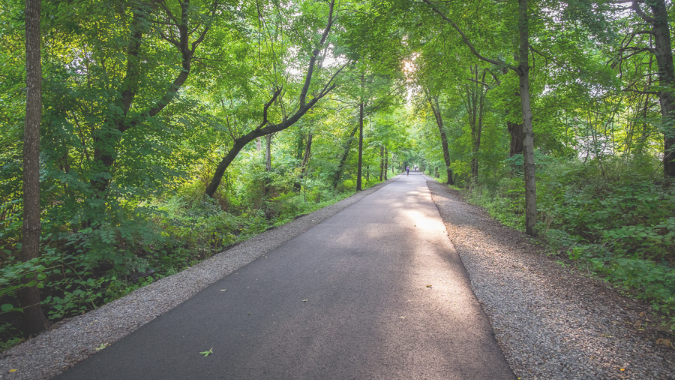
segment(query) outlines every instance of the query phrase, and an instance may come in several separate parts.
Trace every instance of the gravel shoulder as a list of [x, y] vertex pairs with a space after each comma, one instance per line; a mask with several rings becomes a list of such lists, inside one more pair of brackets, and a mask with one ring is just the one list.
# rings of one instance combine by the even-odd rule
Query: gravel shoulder
[[504, 226], [487, 215], [481, 208], [467, 204], [457, 192], [427, 177], [427, 183], [446, 226], [447, 231], [469, 274], [473, 290], [490, 320], [497, 339], [511, 367], [520, 379], [675, 379], [675, 350], [655, 342], [665, 334], [650, 324], [650, 309], [647, 304], [623, 296], [599, 280], [586, 277], [569, 267], [563, 267], [545, 255], [542, 248], [529, 242], [524, 234]]
[[159, 280], [126, 296], [80, 316], [61, 321], [44, 333], [0, 354], [0, 379], [24, 380], [45, 380], [57, 375], [94, 354], [98, 348], [113, 343], [180, 304], [211, 284], [247, 264], [347, 207], [359, 201], [397, 178], [391, 179], [334, 204], [301, 217], [287, 224], [267, 231], [237, 245], [179, 273]]

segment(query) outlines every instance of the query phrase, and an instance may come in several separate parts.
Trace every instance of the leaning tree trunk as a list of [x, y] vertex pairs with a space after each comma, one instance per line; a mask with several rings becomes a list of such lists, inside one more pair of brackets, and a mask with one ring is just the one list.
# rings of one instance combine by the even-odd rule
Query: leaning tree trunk
[[306, 169], [308, 165], [311, 153], [312, 139], [312, 133], [310, 132], [307, 137], [307, 140], [304, 152], [302, 164], [301, 163], [302, 176], [304, 176]]
[[523, 140], [524, 160], [525, 188], [526, 218], [526, 233], [532, 236], [536, 235], [535, 227], [537, 219], [536, 194], [536, 185], [532, 118], [532, 114], [530, 101], [529, 78], [529, 25], [528, 4], [528, 0], [519, 0], [519, 24], [520, 40], [519, 65], [517, 70], [519, 77], [519, 84], [523, 122], [524, 142]]
[[446, 166], [447, 178], [448, 178], [446, 183], [449, 185], [454, 185], [453, 174], [451, 167], [451, 162], [447, 138], [441, 113], [437, 98], [433, 99], [433, 103], [431, 97], [427, 97], [430, 104], [438, 126], [441, 139], [441, 143], [443, 152], [444, 159]]
[[351, 132], [345, 144], [344, 143], [344, 148], [341, 156], [335, 173], [333, 177], [332, 186], [334, 188], [336, 188], [343, 171], [350, 149], [352, 141], [360, 125], [357, 125]]
[[[306, 144], [304, 148], [304, 154], [301, 165], [300, 182], [304, 179], [306, 174], [310, 156], [311, 154], [312, 138], [312, 134], [310, 131], [307, 136], [307, 140]], [[299, 190], [301, 185], [298, 181], [296, 189]]]
[[[40, 212], [39, 156], [40, 150], [40, 130], [42, 103], [41, 98], [41, 84], [42, 78], [40, 48], [40, 16], [41, 0], [26, 0], [25, 22], [26, 50], [26, 80], [27, 90], [23, 158], [23, 183], [24, 203], [23, 208], [22, 247], [20, 259], [25, 262], [39, 257], [39, 245], [41, 229]], [[24, 332], [33, 335], [45, 329], [50, 324], [42, 312], [40, 294], [36, 285], [22, 288], [19, 294], [19, 298], [23, 312], [22, 318]]]

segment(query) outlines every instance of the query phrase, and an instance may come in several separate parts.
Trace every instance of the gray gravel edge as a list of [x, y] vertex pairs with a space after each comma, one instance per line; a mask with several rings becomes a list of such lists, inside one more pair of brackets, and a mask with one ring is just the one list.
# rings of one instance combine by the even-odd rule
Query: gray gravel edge
[[658, 333], [648, 327], [651, 323], [648, 305], [622, 296], [601, 281], [584, 276], [570, 268], [564, 268], [543, 253], [541, 248], [530, 243], [524, 234], [501, 225], [480, 208], [466, 203], [456, 192], [428, 177], [427, 182], [450, 237], [469, 275], [472, 288], [493, 326], [497, 340], [509, 364], [519, 379], [675, 379], [675, 350], [657, 345]]
[[95, 353], [97, 347], [115, 342], [183, 302], [216, 281], [240, 268], [321, 222], [399, 178], [397, 176], [375, 186], [336, 203], [301, 217], [284, 225], [267, 231], [237, 245], [179, 273], [159, 280], [128, 295], [87, 313], [61, 322], [42, 334], [4, 352], [0, 358], [0, 379], [25, 380], [39, 380], [48, 379], [59, 374]]

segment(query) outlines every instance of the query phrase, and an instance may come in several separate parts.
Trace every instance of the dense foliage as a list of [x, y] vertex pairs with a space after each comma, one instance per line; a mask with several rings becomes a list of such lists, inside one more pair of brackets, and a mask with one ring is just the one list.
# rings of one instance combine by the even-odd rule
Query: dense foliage
[[[635, 290], [667, 314], [675, 318], [675, 204], [671, 152], [675, 140], [672, 62], [673, 7], [671, 1], [493, 1], [451, 2], [396, 0], [352, 2], [304, 0], [239, 2], [227, 0], [42, 0], [42, 105], [40, 172], [41, 237], [39, 257], [26, 262], [20, 260], [24, 203], [22, 183], [26, 86], [24, 3], [17, 0], [0, 0], [0, 79], [0, 337], [6, 347], [22, 339], [20, 289], [39, 287], [43, 311], [52, 322], [90, 310], [148, 283], [181, 270], [234, 243], [383, 180], [410, 164], [466, 190], [471, 200], [482, 205], [506, 224], [541, 236], [553, 254], [563, 255], [579, 268]], [[534, 190], [524, 176], [529, 148], [536, 164], [536, 205], [525, 195]], [[526, 128], [529, 113], [533, 134]]]

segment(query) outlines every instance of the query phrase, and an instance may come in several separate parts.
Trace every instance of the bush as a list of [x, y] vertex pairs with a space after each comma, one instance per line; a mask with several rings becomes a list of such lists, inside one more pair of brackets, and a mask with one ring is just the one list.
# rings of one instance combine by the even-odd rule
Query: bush
[[[651, 300], [656, 309], [667, 312], [675, 323], [675, 270], [672, 265], [675, 261], [675, 193], [672, 183], [664, 182], [658, 170], [659, 161], [649, 156], [621, 157], [607, 157], [586, 164], [576, 159], [555, 159], [538, 155], [537, 177], [538, 229], [540, 235], [554, 254], [563, 254], [572, 261], [616, 284], [638, 290], [638, 296]], [[521, 177], [504, 177], [497, 184], [487, 181], [469, 190], [468, 200], [485, 208], [491, 215], [507, 225], [524, 231], [524, 185]], [[521, 159], [515, 157], [506, 161], [518, 176]]]

